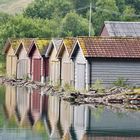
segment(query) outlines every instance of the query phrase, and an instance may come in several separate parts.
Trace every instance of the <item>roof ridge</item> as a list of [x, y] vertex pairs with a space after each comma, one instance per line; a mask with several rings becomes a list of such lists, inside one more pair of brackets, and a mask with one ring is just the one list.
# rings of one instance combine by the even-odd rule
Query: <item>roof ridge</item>
[[131, 36], [133, 37], [129, 36], [89, 36], [91, 37], [85, 36], [78, 36], [77, 39], [80, 38], [94, 38], [92, 39], [96, 38], [94, 39], [98, 38], [101, 39], [99, 38], [106, 39], [140, 39], [140, 37], [135, 37]]
[[104, 21], [104, 23], [122, 23], [120, 24], [125, 23], [140, 23], [139, 21]]

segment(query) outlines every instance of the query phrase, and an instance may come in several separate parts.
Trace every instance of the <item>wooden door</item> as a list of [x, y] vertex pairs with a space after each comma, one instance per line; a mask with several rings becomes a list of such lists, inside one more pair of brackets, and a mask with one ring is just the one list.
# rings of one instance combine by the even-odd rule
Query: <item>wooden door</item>
[[85, 64], [78, 63], [77, 66], [77, 84], [76, 82], [77, 87], [76, 88], [80, 90], [83, 90], [85, 87]]
[[8, 77], [11, 77], [12, 75], [12, 56], [7, 56], [6, 63], [6, 73]]
[[28, 73], [27, 72], [28, 68], [27, 70], [28, 66], [28, 60], [24, 59], [23, 60], [19, 60], [18, 62], [17, 69], [17, 77], [18, 79], [22, 79], [26, 78]]
[[71, 63], [67, 61], [64, 61], [63, 64], [62, 77], [63, 81], [62, 79], [62, 84], [65, 85], [66, 84], [70, 84], [71, 76]]
[[41, 81], [41, 59], [33, 59], [33, 80], [36, 81]]

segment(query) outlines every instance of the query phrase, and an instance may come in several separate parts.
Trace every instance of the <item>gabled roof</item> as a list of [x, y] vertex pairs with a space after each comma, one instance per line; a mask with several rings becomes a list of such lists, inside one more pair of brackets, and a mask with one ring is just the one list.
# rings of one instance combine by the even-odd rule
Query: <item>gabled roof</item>
[[24, 46], [24, 47], [26, 51], [27, 52], [28, 52], [30, 47], [33, 42], [33, 39], [31, 38], [23, 38], [22, 40], [21, 38], [21, 43], [18, 48], [17, 48], [15, 53], [16, 55], [19, 54], [20, 51], [23, 46]]
[[28, 54], [29, 56], [31, 52], [34, 48], [36, 46], [42, 56], [46, 54], [45, 53], [49, 45], [50, 41], [50, 40], [44, 38], [40, 39], [41, 38], [37, 38], [33, 40], [29, 49]]
[[57, 52], [62, 43], [63, 39], [59, 38], [53, 38], [50, 43], [45, 55], [47, 57], [49, 57], [53, 49], [54, 48]]
[[27, 52], [28, 50], [31, 45], [33, 41], [33, 38], [23, 38], [22, 40], [21, 38], [21, 43], [22, 43], [26, 50]]
[[74, 55], [77, 47], [78, 47], [79, 45], [82, 50], [85, 57], [90, 57], [107, 58], [140, 58], [140, 38], [116, 37], [77, 37], [77, 44], [75, 45], [71, 54], [71, 58]]
[[105, 21], [104, 24], [104, 26], [102, 30], [102, 32], [104, 28], [106, 28], [109, 35], [110, 36], [122, 36], [126, 37], [124, 36], [133, 37], [140, 37], [140, 22], [129, 22], [113, 21]]
[[73, 47], [76, 42], [76, 38], [72, 37], [68, 37], [70, 38], [64, 38], [62, 43], [61, 44], [61, 45], [58, 50], [57, 55], [58, 58], [62, 57], [62, 55], [65, 48], [69, 55], [70, 55], [71, 52]]
[[4, 47], [4, 53], [7, 53], [10, 47], [12, 47], [15, 52], [16, 50], [19, 46], [21, 42], [21, 40], [20, 39], [12, 38], [8, 38]]

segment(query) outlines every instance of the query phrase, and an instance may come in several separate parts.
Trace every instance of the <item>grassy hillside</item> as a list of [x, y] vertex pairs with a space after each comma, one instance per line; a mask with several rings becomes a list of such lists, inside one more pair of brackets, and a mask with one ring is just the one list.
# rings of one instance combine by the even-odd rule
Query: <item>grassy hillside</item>
[[0, 0], [0, 12], [5, 12], [11, 14], [19, 13], [22, 12], [25, 7], [28, 7], [26, 6], [34, 0]]

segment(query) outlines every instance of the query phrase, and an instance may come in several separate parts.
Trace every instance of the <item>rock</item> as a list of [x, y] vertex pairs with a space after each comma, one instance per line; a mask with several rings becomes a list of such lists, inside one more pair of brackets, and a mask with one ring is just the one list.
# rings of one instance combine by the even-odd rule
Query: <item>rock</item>
[[93, 94], [98, 92], [96, 91], [98, 90], [93, 89], [92, 90], [90, 87], [89, 92]]
[[70, 93], [70, 96], [77, 98], [79, 95], [79, 93]]
[[123, 104], [123, 99], [108, 99], [108, 103], [115, 104]]
[[70, 96], [62, 99], [69, 102], [75, 102], [75, 98]]

